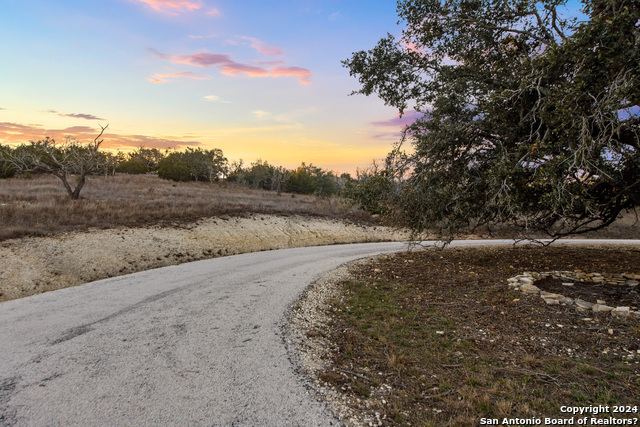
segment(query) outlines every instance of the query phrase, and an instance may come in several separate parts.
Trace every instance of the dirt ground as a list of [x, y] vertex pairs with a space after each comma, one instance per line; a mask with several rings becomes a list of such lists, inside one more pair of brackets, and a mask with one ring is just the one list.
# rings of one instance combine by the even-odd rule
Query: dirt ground
[[[560, 411], [562, 406], [629, 406], [635, 413], [599, 414], [597, 418], [613, 416], [637, 423], [640, 388], [640, 319], [632, 316], [623, 320], [610, 314], [582, 311], [574, 305], [547, 305], [541, 297], [509, 289], [507, 279], [525, 271], [581, 270], [585, 272], [640, 273], [640, 246], [573, 247], [552, 246], [515, 248], [448, 248], [442, 251], [428, 250], [380, 257], [373, 263], [353, 267], [350, 278], [340, 281], [334, 298], [327, 303], [324, 315], [330, 320], [307, 331], [307, 338], [321, 337], [323, 347], [332, 349], [329, 364], [315, 373], [317, 381], [345, 397], [346, 407], [339, 410], [351, 417], [350, 425], [403, 425], [478, 426], [481, 419], [501, 419], [505, 418], [569, 420], [571, 415]], [[637, 285], [598, 286], [588, 283], [577, 283], [566, 291], [593, 303], [601, 299], [611, 304], [623, 303], [633, 310], [639, 310]], [[557, 290], [552, 280], [536, 282], [543, 289]]]
[[111, 229], [70, 232], [44, 237], [27, 237], [0, 242], [0, 301], [14, 299], [110, 277], [176, 264], [210, 258], [249, 252], [307, 246], [382, 241], [405, 241], [408, 235], [386, 227], [361, 225], [338, 220], [301, 216], [275, 216], [258, 214], [244, 217], [225, 217], [211, 218], [192, 223], [177, 223], [173, 226], [157, 226], [142, 228], [120, 227]]

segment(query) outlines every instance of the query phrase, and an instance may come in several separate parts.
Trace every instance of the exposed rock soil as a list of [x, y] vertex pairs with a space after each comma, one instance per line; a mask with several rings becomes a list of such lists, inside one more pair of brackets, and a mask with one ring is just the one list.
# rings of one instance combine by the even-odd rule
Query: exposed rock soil
[[386, 227], [366, 226], [335, 220], [296, 216], [253, 215], [248, 217], [209, 218], [190, 224], [180, 224], [173, 227], [120, 228], [74, 232], [44, 237], [32, 237], [9, 240], [0, 243], [0, 301], [14, 299], [110, 277], [176, 264], [210, 258], [257, 251], [309, 246], [381, 241], [404, 241], [408, 235]]

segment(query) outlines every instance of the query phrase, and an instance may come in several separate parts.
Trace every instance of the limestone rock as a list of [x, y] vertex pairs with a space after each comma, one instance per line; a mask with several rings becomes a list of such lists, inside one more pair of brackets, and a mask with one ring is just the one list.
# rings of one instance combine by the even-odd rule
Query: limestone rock
[[547, 292], [545, 291], [541, 291], [539, 295], [543, 298], [555, 299], [559, 299], [563, 297], [563, 295], [554, 293]]
[[528, 294], [536, 294], [540, 292], [540, 289], [536, 286], [530, 283], [523, 283], [520, 287], [521, 291]]
[[602, 304], [596, 304], [592, 306], [592, 311], [597, 312], [595, 313], [602, 312], [608, 312], [614, 310], [614, 307], [609, 306]]
[[620, 318], [627, 318], [631, 315], [630, 308], [631, 307], [616, 307], [611, 311], [612, 315], [613, 315]]
[[579, 307], [583, 309], [590, 309], [592, 308], [594, 304], [588, 302], [581, 299], [575, 299], [574, 303]]

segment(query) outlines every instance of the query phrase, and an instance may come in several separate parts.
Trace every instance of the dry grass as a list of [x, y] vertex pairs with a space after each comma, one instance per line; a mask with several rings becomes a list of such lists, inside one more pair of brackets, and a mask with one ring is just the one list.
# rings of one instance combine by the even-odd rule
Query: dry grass
[[199, 182], [177, 183], [160, 179], [152, 175], [120, 175], [113, 177], [90, 177], [82, 192], [80, 200], [70, 201], [59, 180], [52, 176], [37, 176], [32, 179], [12, 179], [0, 180], [0, 241], [28, 235], [47, 235], [72, 230], [83, 230], [89, 228], [109, 228], [117, 226], [146, 226], [156, 224], [177, 224], [194, 221], [205, 217], [229, 215], [234, 216], [255, 213], [288, 215], [292, 214], [340, 218], [368, 222], [372, 221], [369, 215], [361, 211], [347, 208], [337, 200], [320, 199], [314, 196], [296, 195], [285, 193], [279, 196], [274, 192], [254, 190], [241, 186], [225, 183], [212, 184]]
[[[572, 417], [561, 411], [561, 406], [604, 406], [629, 405], [635, 412], [599, 414], [598, 418], [614, 417], [637, 423], [640, 391], [640, 319], [619, 320], [607, 313], [579, 313], [574, 307], [548, 306], [537, 296], [527, 296], [507, 288], [506, 279], [522, 271], [567, 270], [620, 273], [637, 272], [640, 248], [632, 246], [608, 248], [558, 246], [546, 248], [449, 248], [445, 250], [402, 253], [381, 259], [374, 265], [363, 265], [353, 272], [353, 279], [342, 283], [343, 298], [330, 302], [328, 312], [333, 319], [328, 334], [336, 349], [332, 365], [319, 378], [349, 396], [353, 407], [371, 421], [378, 413], [383, 425], [477, 426], [482, 418], [567, 419]], [[634, 293], [633, 287], [624, 286], [628, 293]]]

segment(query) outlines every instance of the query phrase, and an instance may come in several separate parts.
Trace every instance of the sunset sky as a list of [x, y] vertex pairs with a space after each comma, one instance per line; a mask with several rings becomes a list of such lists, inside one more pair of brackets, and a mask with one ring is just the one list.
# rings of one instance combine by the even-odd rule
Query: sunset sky
[[279, 1], [213, 0], [3, 0], [0, 9], [0, 55], [0, 144], [21, 143], [49, 136], [62, 141], [68, 134], [81, 141], [93, 140], [102, 126], [109, 124], [102, 147], [129, 151], [140, 146], [181, 149], [185, 147], [220, 148], [230, 160], [244, 159], [245, 163], [261, 159], [291, 168], [305, 162], [338, 172], [352, 172], [387, 154], [403, 127], [394, 109], [385, 106], [377, 97], [348, 96], [359, 84], [340, 63], [355, 51], [372, 48], [388, 31], [399, 36], [395, 1], [335, 0]]

